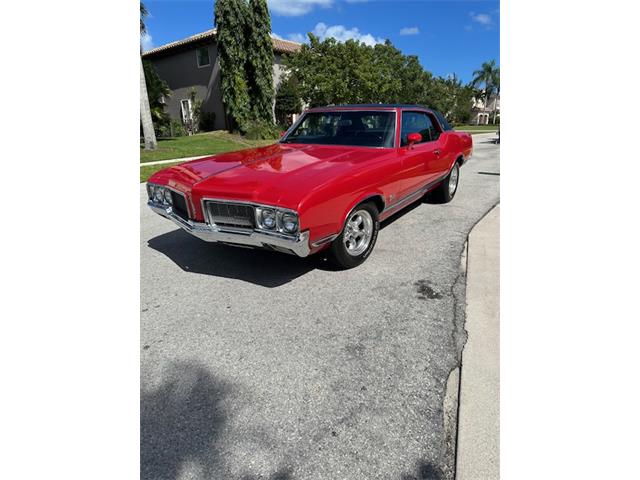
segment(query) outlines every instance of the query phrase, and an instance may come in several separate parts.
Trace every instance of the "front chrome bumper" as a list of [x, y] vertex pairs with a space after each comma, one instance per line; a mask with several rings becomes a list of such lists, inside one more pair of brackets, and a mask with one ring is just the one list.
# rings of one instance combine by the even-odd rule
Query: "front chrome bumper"
[[150, 201], [148, 205], [153, 211], [170, 220], [189, 233], [207, 242], [218, 242], [240, 246], [256, 248], [268, 248], [278, 251], [295, 254], [300, 257], [305, 257], [309, 255], [310, 251], [308, 231], [301, 232], [298, 236], [293, 238], [275, 233], [263, 233], [255, 230], [250, 231], [235, 229], [223, 229], [204, 223], [184, 219], [174, 213], [172, 207], [159, 205]]

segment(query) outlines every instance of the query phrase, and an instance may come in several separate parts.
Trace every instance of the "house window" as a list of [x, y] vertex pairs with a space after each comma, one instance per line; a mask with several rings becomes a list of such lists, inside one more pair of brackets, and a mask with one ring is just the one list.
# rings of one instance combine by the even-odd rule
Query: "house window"
[[197, 63], [197, 64], [199, 68], [209, 66], [210, 64], [209, 55], [209, 51], [207, 47], [201, 47], [196, 49]]
[[185, 99], [181, 100], [181, 112], [182, 120], [183, 124], [188, 125], [192, 122], [192, 115], [191, 100], [189, 99]]

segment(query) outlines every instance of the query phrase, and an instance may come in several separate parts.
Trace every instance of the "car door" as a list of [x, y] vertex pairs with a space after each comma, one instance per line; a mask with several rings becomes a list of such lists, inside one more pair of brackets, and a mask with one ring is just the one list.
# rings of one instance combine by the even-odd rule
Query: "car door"
[[[441, 133], [438, 125], [432, 117], [425, 111], [402, 111], [400, 142], [400, 147], [402, 155], [402, 198], [419, 190], [424, 186], [439, 177], [441, 168], [441, 148], [438, 141]], [[411, 133], [418, 133], [423, 137], [420, 142], [409, 145], [407, 137]]]

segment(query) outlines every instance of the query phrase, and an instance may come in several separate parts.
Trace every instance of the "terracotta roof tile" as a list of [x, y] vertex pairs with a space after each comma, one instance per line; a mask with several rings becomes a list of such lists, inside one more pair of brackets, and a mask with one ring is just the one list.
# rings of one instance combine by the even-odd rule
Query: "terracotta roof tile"
[[[172, 50], [179, 47], [184, 46], [204, 40], [215, 39], [216, 29], [211, 29], [204, 32], [199, 33], [192, 36], [157, 47], [143, 53], [143, 58], [146, 57], [155, 56], [161, 53], [167, 53]], [[297, 51], [301, 48], [301, 44], [293, 41], [281, 39], [271, 35], [273, 44], [274, 52], [279, 53], [293, 53]]]
[[282, 39], [272, 36], [273, 46], [275, 51], [279, 53], [294, 53], [300, 50], [302, 44], [292, 41]]

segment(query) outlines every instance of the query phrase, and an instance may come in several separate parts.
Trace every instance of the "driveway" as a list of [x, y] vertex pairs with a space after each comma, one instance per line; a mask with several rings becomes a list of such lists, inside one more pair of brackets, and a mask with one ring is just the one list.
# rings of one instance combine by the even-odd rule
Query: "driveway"
[[499, 201], [499, 146], [489, 142], [493, 135], [475, 135], [473, 157], [462, 169], [459, 189], [452, 203], [444, 205], [419, 204], [385, 222], [372, 255], [360, 268], [341, 272], [330, 271], [318, 258], [301, 259], [287, 255], [208, 244], [190, 236], [147, 208], [145, 186], [140, 186], [141, 230], [141, 473], [142, 479], [392, 479], [451, 478], [452, 452], [443, 427], [443, 399], [449, 372], [457, 365], [464, 340], [465, 277], [460, 263], [464, 244], [471, 227]]

